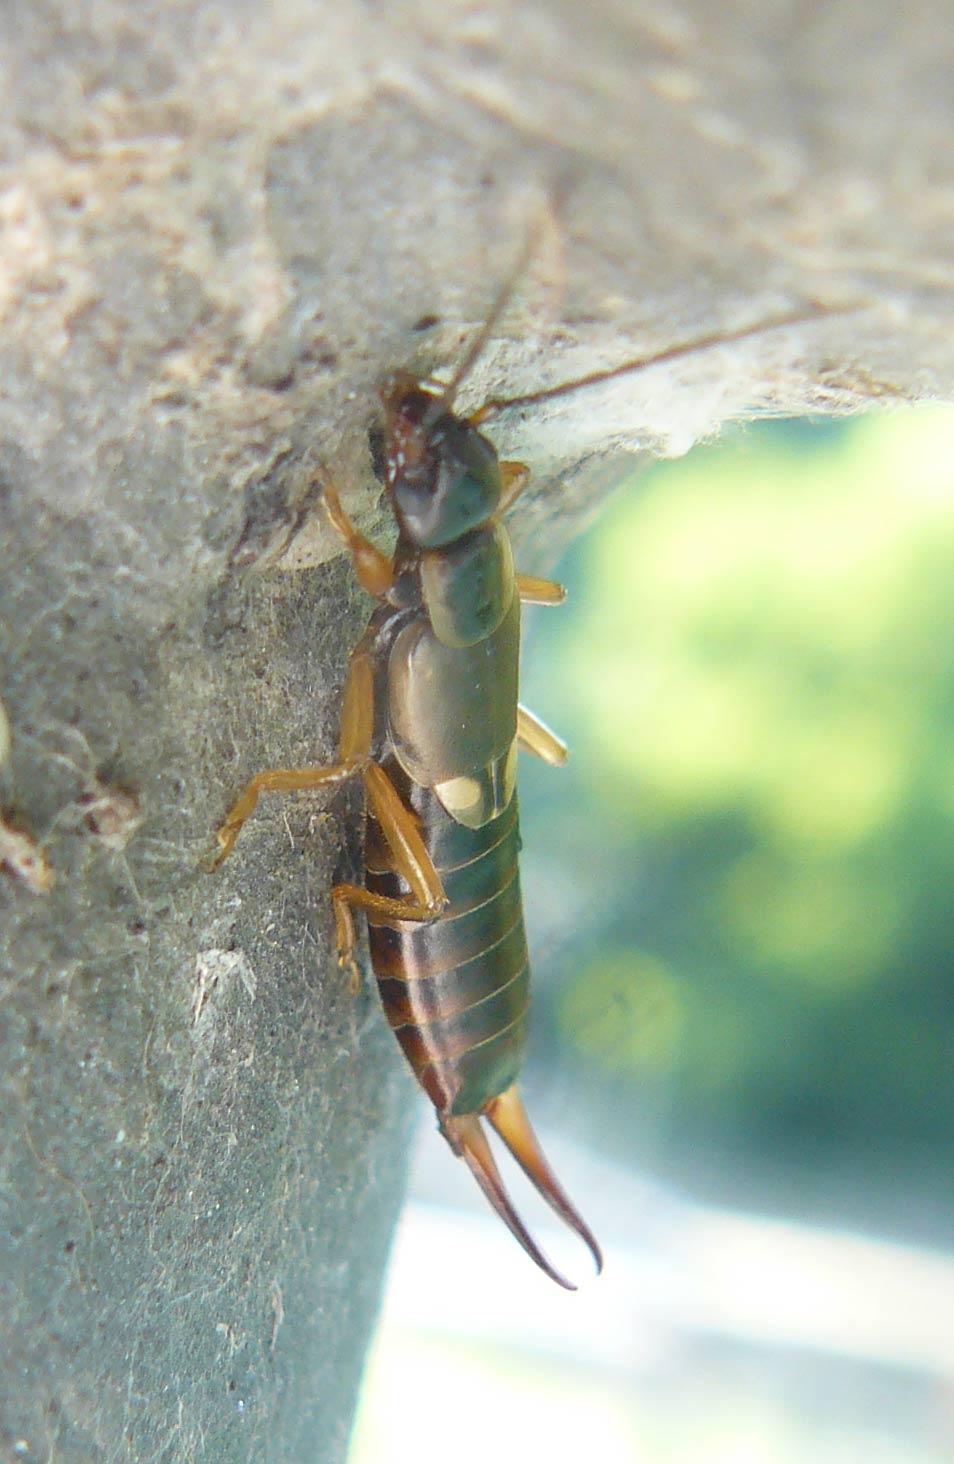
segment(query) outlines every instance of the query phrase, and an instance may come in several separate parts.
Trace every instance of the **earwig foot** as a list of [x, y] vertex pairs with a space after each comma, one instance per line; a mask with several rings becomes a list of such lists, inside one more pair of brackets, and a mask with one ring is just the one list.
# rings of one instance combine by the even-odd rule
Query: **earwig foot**
[[348, 970], [349, 988], [352, 998], [357, 998], [362, 988], [362, 977], [360, 969], [352, 954], [346, 952], [338, 952], [338, 965], [340, 970]]
[[216, 872], [231, 852], [235, 842], [235, 836], [230, 837], [223, 830], [219, 830], [216, 835], [216, 847], [205, 854], [200, 861], [200, 866], [205, 873], [211, 874]]

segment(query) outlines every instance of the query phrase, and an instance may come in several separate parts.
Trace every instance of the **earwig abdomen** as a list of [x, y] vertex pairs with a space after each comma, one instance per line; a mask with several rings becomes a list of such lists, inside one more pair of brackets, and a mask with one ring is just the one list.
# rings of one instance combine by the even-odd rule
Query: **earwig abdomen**
[[[421, 832], [450, 902], [434, 924], [408, 921], [369, 925], [372, 963], [388, 1019], [416, 1076], [441, 1115], [477, 1113], [516, 1080], [524, 1054], [529, 993], [529, 966], [521, 903], [518, 862], [519, 842], [517, 801], [514, 796], [501, 815], [474, 830], [452, 820], [431, 790], [411, 783], [393, 762], [385, 770], [419, 818]], [[407, 893], [408, 887], [395, 868], [393, 856], [376, 820], [369, 815], [366, 840], [367, 888], [388, 897]]]

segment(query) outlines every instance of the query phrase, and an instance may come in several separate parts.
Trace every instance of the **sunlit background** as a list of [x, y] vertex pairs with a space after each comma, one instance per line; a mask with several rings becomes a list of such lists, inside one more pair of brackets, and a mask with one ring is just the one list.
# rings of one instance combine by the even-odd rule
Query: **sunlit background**
[[604, 1278], [590, 1282], [585, 1254], [553, 1232], [545, 1212], [516, 1180], [519, 1206], [582, 1290], [569, 1297], [536, 1273], [427, 1124], [358, 1419], [351, 1464], [472, 1464], [528, 1458], [606, 1464], [927, 1464], [954, 1459], [954, 929], [954, 412], [931, 409], [811, 428], [770, 424], [646, 473], [622, 493], [561, 569], [572, 596], [565, 610], [533, 612], [524, 666], [524, 699], [572, 743], [573, 759], [564, 772], [523, 761], [524, 884], [535, 976], [534, 1034], [523, 1089], [560, 1174], [607, 1247]]

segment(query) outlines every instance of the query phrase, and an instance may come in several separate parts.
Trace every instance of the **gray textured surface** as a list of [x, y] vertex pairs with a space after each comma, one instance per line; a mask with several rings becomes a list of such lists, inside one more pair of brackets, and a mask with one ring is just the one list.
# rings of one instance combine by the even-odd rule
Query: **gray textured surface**
[[[940, 3], [622, 3], [340, 3], [12, 4], [0, 16], [5, 102], [0, 124], [0, 684], [12, 735], [0, 787], [6, 817], [41, 839], [55, 878], [47, 895], [0, 869], [0, 1459], [14, 1461], [339, 1461], [401, 1185], [412, 1092], [370, 994], [351, 1002], [329, 950], [328, 883], [359, 860], [358, 803], [297, 798], [263, 807], [216, 879], [197, 868], [211, 832], [242, 780], [260, 766], [330, 757], [344, 660], [366, 610], [310, 505], [318, 466], [331, 470], [361, 521], [380, 526], [367, 446], [379, 382], [390, 369], [446, 367], [484, 313], [559, 181], [564, 199], [466, 396], [534, 389], [689, 338], [770, 318], [805, 300], [858, 304], [855, 313], [776, 333], [502, 420], [496, 437], [553, 491], [523, 505], [516, 532], [542, 565], [641, 449], [675, 452], [749, 412], [840, 411], [949, 393], [954, 357], [950, 284], [954, 178], [954, 32]], [[295, 573], [256, 573], [288, 544]]]

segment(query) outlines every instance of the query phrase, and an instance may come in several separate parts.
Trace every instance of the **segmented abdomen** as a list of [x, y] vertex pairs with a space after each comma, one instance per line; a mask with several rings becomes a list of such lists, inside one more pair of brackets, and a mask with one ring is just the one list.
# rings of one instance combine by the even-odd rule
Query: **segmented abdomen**
[[[392, 760], [384, 766], [403, 799], [418, 814], [422, 834], [450, 901], [444, 913], [433, 923], [403, 922], [393, 926], [369, 922], [371, 959], [388, 1019], [417, 1078], [441, 1114], [478, 1113], [488, 1101], [508, 1088], [516, 1079], [524, 1053], [529, 995], [529, 968], [518, 871], [519, 833], [516, 795], [501, 816], [478, 829], [469, 829], [453, 821], [430, 790], [412, 783]], [[390, 896], [408, 893], [408, 886], [394, 869], [393, 858], [377, 820], [369, 812], [366, 839], [367, 889]]]

